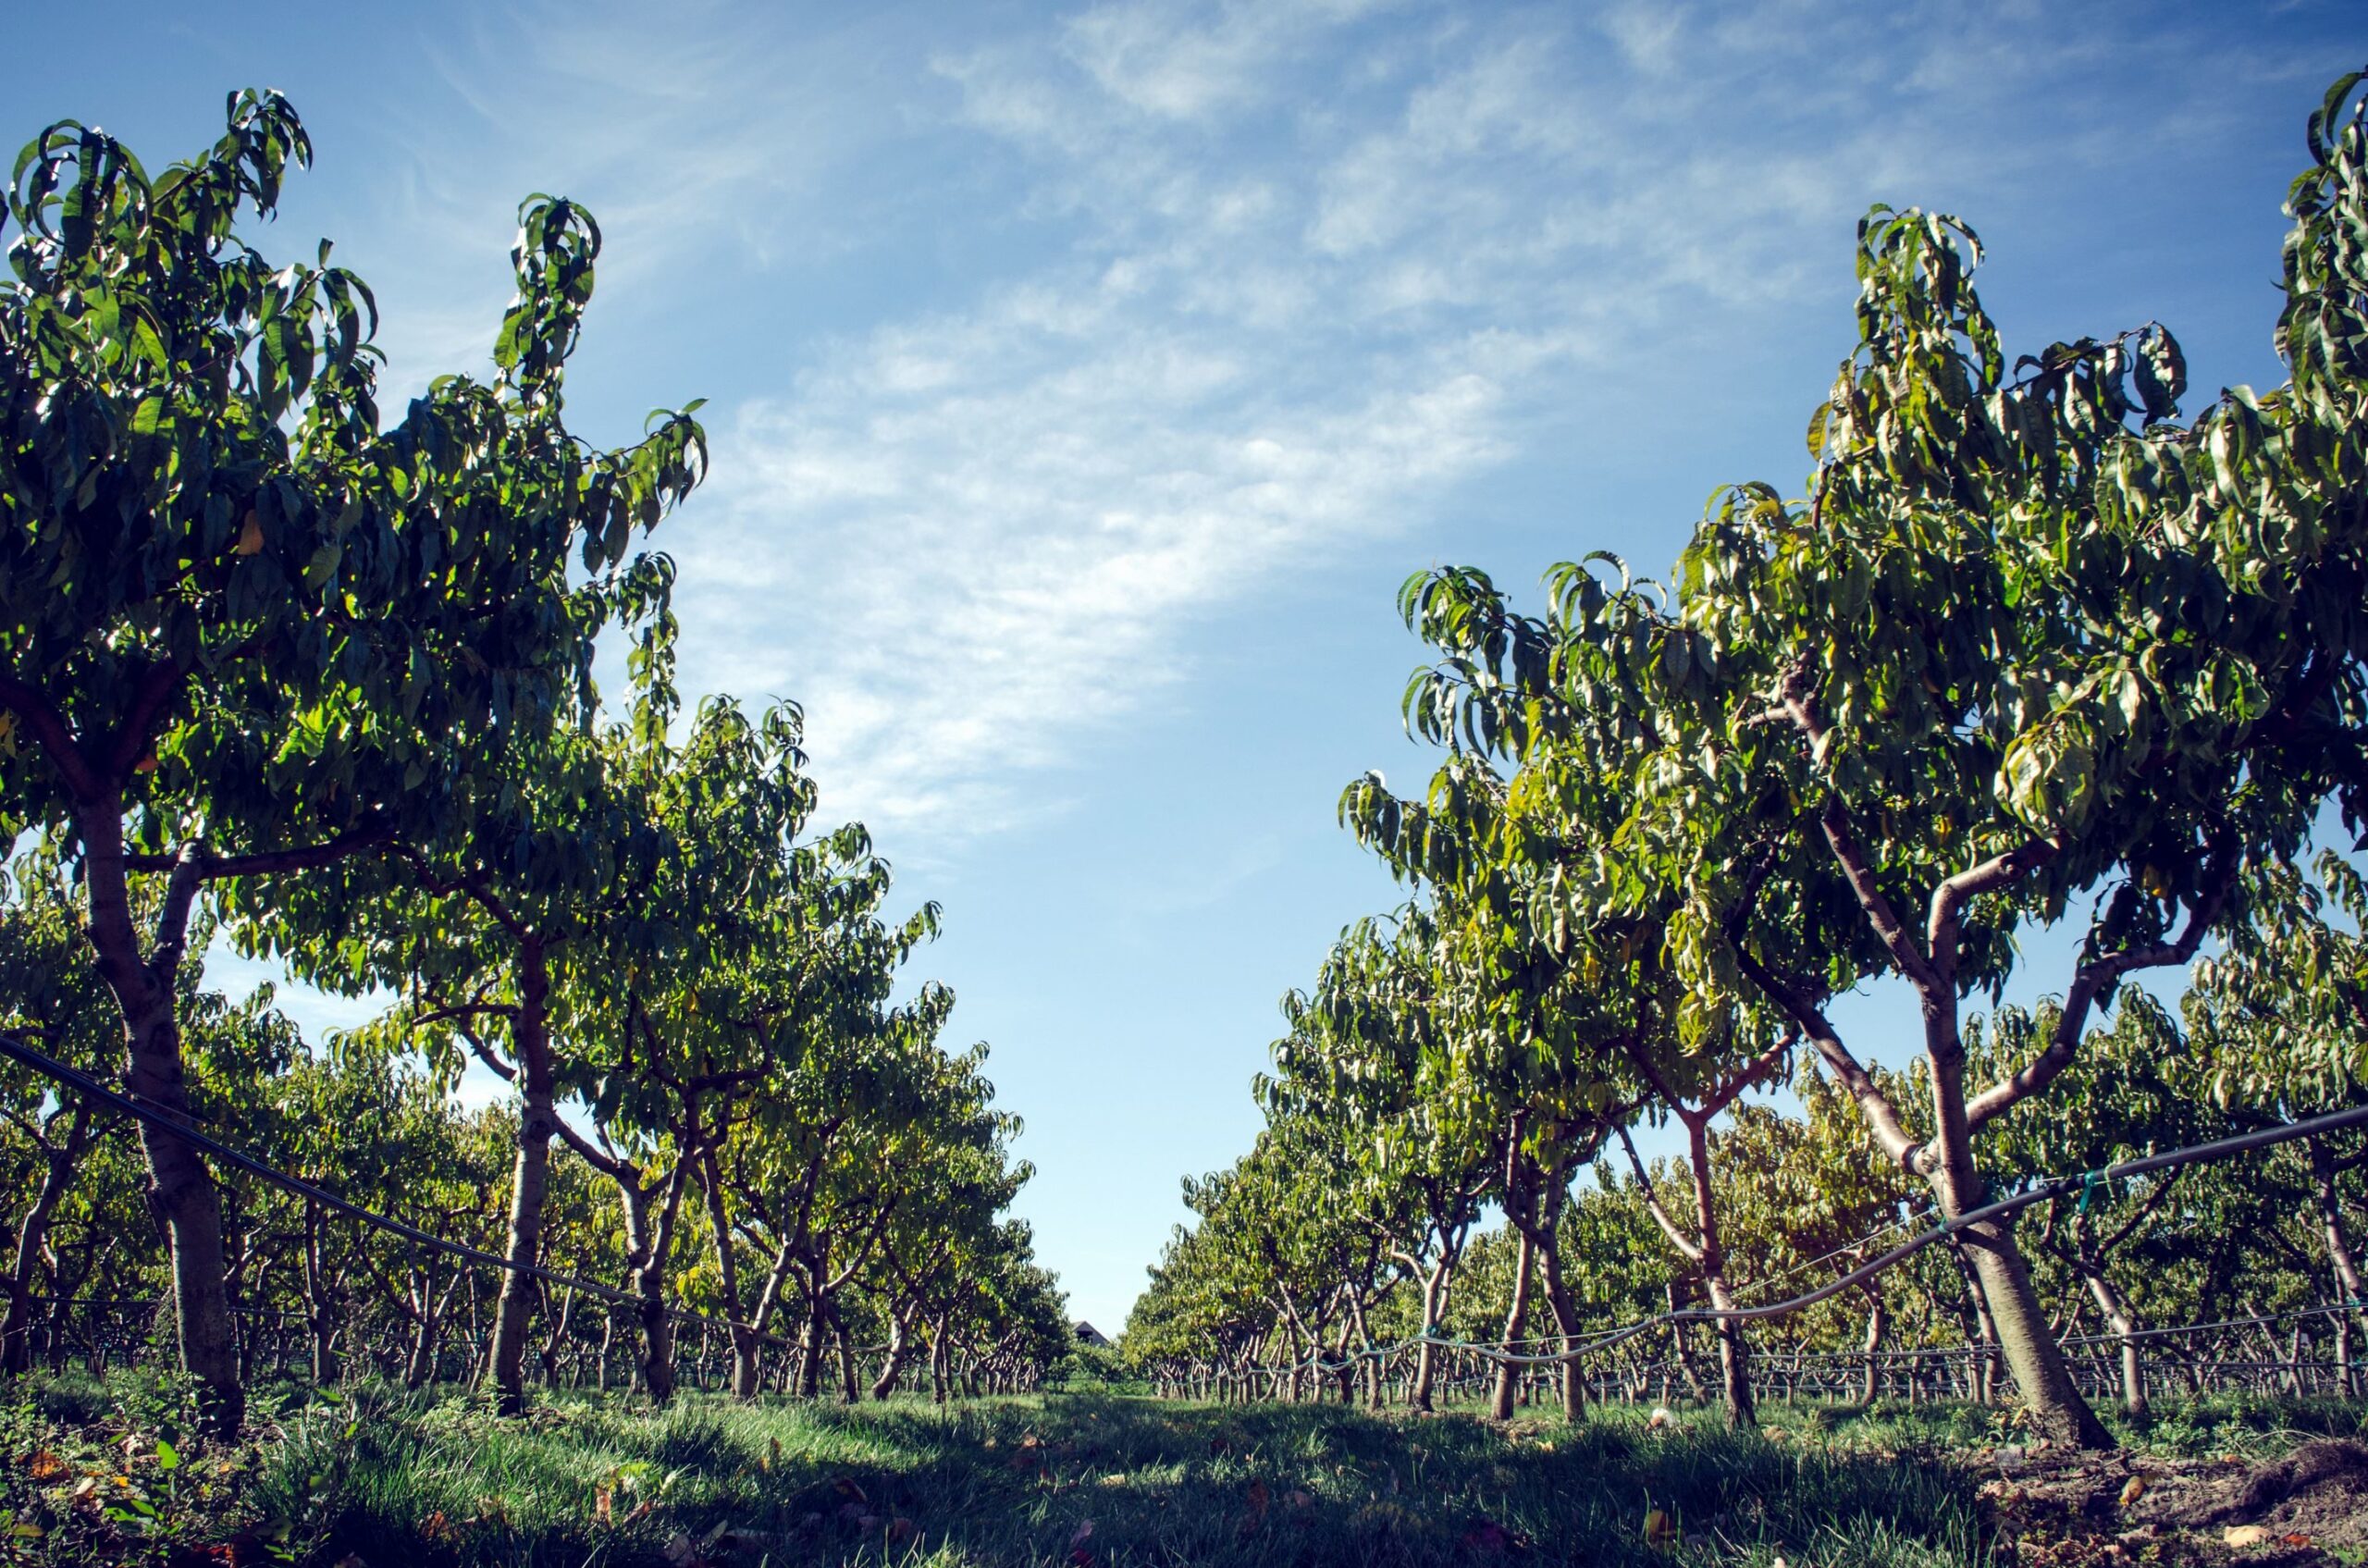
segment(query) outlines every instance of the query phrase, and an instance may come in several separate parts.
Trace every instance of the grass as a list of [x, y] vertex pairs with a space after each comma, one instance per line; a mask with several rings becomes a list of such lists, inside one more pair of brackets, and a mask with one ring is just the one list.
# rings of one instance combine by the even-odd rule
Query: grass
[[[848, 1409], [685, 1397], [663, 1412], [559, 1395], [524, 1421], [500, 1422], [470, 1399], [364, 1391], [341, 1403], [289, 1401], [271, 1438], [240, 1451], [159, 1451], [153, 1438], [172, 1429], [169, 1394], [39, 1384], [0, 1423], [12, 1515], [43, 1533], [13, 1537], [8, 1561], [434, 1564], [448, 1568], [793, 1568], [806, 1564], [988, 1565], [1211, 1564], [1228, 1568], [1525, 1561], [1610, 1565], [1843, 1564], [1904, 1568], [1987, 1562], [1971, 1473], [1944, 1456], [2004, 1436], [1996, 1414], [1945, 1406], [1849, 1415], [1770, 1405], [1769, 1432], [1728, 1433], [1704, 1412], [1653, 1431], [1638, 1411], [1609, 1406], [1577, 1427], [1538, 1418], [1500, 1429], [1462, 1412], [1422, 1420], [1319, 1406], [1217, 1407], [1103, 1394]], [[2223, 1404], [2179, 1412], [2179, 1443], [2258, 1450], [2302, 1432], [2359, 1429], [2358, 1409]]]

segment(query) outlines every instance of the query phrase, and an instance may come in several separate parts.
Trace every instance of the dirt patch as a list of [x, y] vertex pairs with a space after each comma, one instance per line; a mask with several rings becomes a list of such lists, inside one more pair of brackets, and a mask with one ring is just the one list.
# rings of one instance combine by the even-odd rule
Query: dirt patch
[[2240, 1562], [2253, 1568], [2360, 1562], [2368, 1555], [2368, 1445], [2347, 1438], [2309, 1442], [2279, 1458], [2250, 1463], [2233, 1459], [2179, 1459], [2122, 1453], [2103, 1456], [2002, 1449], [1975, 1454], [1974, 1463], [1992, 1476], [1980, 1488], [1982, 1502], [2002, 1552], [2023, 1568], [2085, 1568], [2092, 1563], [2177, 1564]]

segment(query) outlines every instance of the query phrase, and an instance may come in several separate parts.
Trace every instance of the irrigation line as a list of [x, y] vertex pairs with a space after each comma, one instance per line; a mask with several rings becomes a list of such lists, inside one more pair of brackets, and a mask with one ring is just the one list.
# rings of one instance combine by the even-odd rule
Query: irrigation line
[[1383, 1359], [1422, 1344], [1471, 1352], [1504, 1367], [1559, 1364], [1606, 1350], [1662, 1326], [1776, 1318], [1803, 1310], [1890, 1268], [1952, 1234], [2054, 1199], [2156, 1171], [2230, 1157], [2309, 1137], [2368, 1125], [2368, 1105], [2150, 1155], [2072, 1176], [2057, 1177], [1930, 1228], [1870, 1261], [1818, 1288], [1784, 1301], [1748, 1307], [1682, 1309], [1657, 1314], [1558, 1352], [1541, 1354], [1518, 1354], [1497, 1346], [1452, 1340], [1430, 1331], [1388, 1347], [1369, 1347], [1335, 1362], [1318, 1353], [1273, 1372], [1289, 1373], [1310, 1368], [1335, 1374], [1365, 1358]]
[[[0, 1031], [0, 1053], [87, 1098], [125, 1112], [282, 1190], [437, 1252], [590, 1294], [614, 1304], [641, 1309], [648, 1303], [630, 1291], [569, 1273], [520, 1263], [474, 1246], [438, 1236], [402, 1221], [363, 1207], [310, 1182], [283, 1172], [179, 1121], [171, 1114], [108, 1086], [32, 1047], [10, 1032]], [[761, 1342], [784, 1349], [799, 1349], [795, 1342], [744, 1323], [660, 1303], [660, 1310], [674, 1321], [698, 1324], [752, 1335]]]
[[1740, 1295], [1756, 1294], [1840, 1257], [1856, 1253], [1873, 1241], [1916, 1224], [1913, 1217], [1901, 1217], [1881, 1226], [1853, 1241], [1843, 1244], [1818, 1257], [1807, 1261], [1778, 1274], [1745, 1286], [1736, 1293]]
[[2278, 1314], [2245, 1316], [2214, 1322], [2134, 1330], [2127, 1334], [2092, 1334], [2067, 1338], [2059, 1341], [2063, 1346], [2108, 1344], [2244, 1327], [2263, 1326], [2319, 1315], [2338, 1315], [2363, 1310], [2363, 1303], [2338, 1303], [2297, 1309]]

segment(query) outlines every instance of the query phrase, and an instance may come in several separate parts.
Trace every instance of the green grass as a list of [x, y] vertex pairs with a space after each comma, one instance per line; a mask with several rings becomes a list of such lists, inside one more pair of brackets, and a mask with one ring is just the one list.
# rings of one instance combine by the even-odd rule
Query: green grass
[[[1727, 1432], [1699, 1411], [1652, 1431], [1638, 1410], [1608, 1406], [1575, 1428], [1537, 1417], [1501, 1430], [1462, 1412], [1421, 1420], [1319, 1406], [1215, 1407], [1104, 1394], [849, 1409], [686, 1397], [661, 1412], [561, 1395], [524, 1421], [501, 1422], [469, 1399], [364, 1392], [339, 1405], [290, 1401], [272, 1439], [241, 1452], [189, 1452], [166, 1472], [148, 1439], [127, 1465], [120, 1440], [171, 1428], [170, 1392], [80, 1384], [43, 1387], [0, 1421], [10, 1510], [46, 1533], [13, 1542], [14, 1562], [168, 1561], [174, 1543], [222, 1542], [243, 1528], [238, 1561], [491, 1568], [666, 1568], [869, 1563], [906, 1565], [1209, 1564], [1226, 1568], [1523, 1561], [1610, 1565], [1845, 1564], [1893, 1568], [1985, 1563], [1971, 1473], [1945, 1456], [2012, 1435], [2001, 1414], [1953, 1406], [1879, 1409], [1863, 1416], [1770, 1404], [1763, 1417], [1779, 1434]], [[2305, 1432], [2359, 1429], [2359, 1410], [2218, 1402], [2166, 1417], [2181, 1447], [2260, 1449]], [[138, 1494], [158, 1513], [105, 1521], [69, 1488], [94, 1473], [103, 1495]], [[26, 1463], [38, 1451], [66, 1469], [31, 1483]], [[1673, 1533], [1647, 1538], [1656, 1509]]]

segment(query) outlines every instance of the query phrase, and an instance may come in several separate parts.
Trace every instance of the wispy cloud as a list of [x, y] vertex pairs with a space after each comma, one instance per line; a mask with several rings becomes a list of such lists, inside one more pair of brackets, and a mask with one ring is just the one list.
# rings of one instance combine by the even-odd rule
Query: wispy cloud
[[[2133, 14], [1971, 16], [1940, 4], [1868, 16], [1789, 1], [1753, 9], [1629, 6], [1491, 13], [1331, 0], [1209, 6], [1125, 0], [933, 47], [885, 31], [804, 43], [713, 13], [653, 37], [571, 10], [563, 29], [513, 19], [503, 39], [535, 39], [526, 73], [488, 74], [489, 44], [456, 45], [446, 77], [499, 142], [564, 149], [568, 173], [598, 198], [636, 308], [686, 310], [684, 273], [725, 254], [790, 278], [816, 256], [814, 232], [880, 222], [927, 255], [869, 253], [917, 272], [919, 308], [868, 305], [824, 329], [752, 310], [750, 358], [768, 331], [814, 346], [795, 375], [755, 373], [721, 408], [714, 488], [673, 527], [692, 685], [804, 700], [832, 811], [864, 815], [909, 858], [1060, 809], [1066, 773], [1116, 722], [1187, 675], [1207, 623], [1435, 516], [1461, 485], [1520, 452], [1526, 420], [1557, 402], [1683, 396], [1735, 324], [1836, 284], [1848, 223], [1872, 198], [1967, 191], [2029, 172], [2015, 112], [2105, 57], [2156, 74], [2174, 117], [2212, 65]], [[919, 197], [870, 172], [890, 152], [938, 181]], [[2073, 158], [2115, 156], [2108, 127], [2073, 124]], [[447, 220], [467, 203], [422, 189]], [[2211, 69], [2276, 68], [2238, 56]]]

